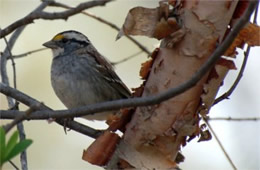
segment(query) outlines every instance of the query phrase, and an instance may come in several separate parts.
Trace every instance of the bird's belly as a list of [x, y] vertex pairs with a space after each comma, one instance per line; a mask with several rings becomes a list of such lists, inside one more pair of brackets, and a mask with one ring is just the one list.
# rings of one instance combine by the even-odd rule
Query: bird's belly
[[[59, 76], [61, 77], [56, 78], [52, 80], [52, 85], [55, 92], [58, 97], [67, 108], [74, 108], [100, 102], [105, 101], [100, 97], [99, 97], [96, 91], [85, 81], [70, 81], [65, 77]], [[107, 111], [105, 112], [97, 113], [85, 116], [83, 117], [89, 120], [107, 120], [108, 116], [112, 114], [116, 114], [116, 112], [114, 111]]]
[[52, 85], [55, 92], [58, 97], [67, 108], [72, 108], [86, 105], [98, 102], [100, 100], [98, 96], [94, 91], [92, 87], [90, 86], [88, 82], [81, 80], [71, 80], [71, 76], [70, 78], [65, 76], [59, 76], [52, 79]]

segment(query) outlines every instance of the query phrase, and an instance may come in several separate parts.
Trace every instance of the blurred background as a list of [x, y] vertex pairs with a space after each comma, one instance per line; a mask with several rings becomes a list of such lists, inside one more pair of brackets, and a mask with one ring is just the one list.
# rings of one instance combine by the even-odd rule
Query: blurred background
[[[33, 143], [27, 151], [28, 163], [29, 169], [73, 169], [77, 170], [86, 169], [98, 170], [103, 168], [91, 165], [81, 159], [82, 153], [91, 143], [93, 139], [70, 130], [66, 135], [63, 130], [63, 128], [55, 123], [49, 123], [46, 121], [25, 121], [24, 124], [26, 132], [27, 138], [32, 139]], [[108, 26], [84, 15], [79, 14], [69, 18], [67, 21], [61, 20], [37, 20], [32, 24], [28, 25], [17, 41], [12, 52], [16, 55], [43, 47], [42, 44], [50, 39], [57, 33], [67, 30], [76, 30], [88, 36], [97, 49], [112, 62], [116, 62], [140, 51], [134, 44], [124, 37], [117, 41], [115, 39], [117, 32]], [[233, 161], [238, 169], [247, 170], [255, 170], [260, 169], [260, 142], [259, 135], [260, 125], [259, 121], [209, 121]], [[247, 66], [242, 79], [237, 88], [230, 97], [230, 100], [226, 100], [214, 106], [210, 112], [210, 117], [232, 117], [236, 118], [251, 117], [259, 117], [260, 111], [260, 76], [258, 75], [260, 59], [259, 56], [260, 52], [260, 48], [252, 48]], [[51, 50], [45, 50], [20, 59], [15, 60], [17, 73], [17, 85], [19, 90], [43, 102], [48, 106], [54, 109], [65, 109], [64, 105], [56, 97], [50, 83], [50, 68], [52, 57]], [[221, 150], [214, 137], [211, 141], [198, 143], [196, 138], [181, 150], [186, 158], [184, 162], [180, 164], [180, 168], [187, 170], [231, 170], [231, 166]], [[158, 1], [133, 1], [119, 0], [107, 4], [105, 7], [98, 7], [92, 8], [88, 11], [109, 21], [121, 27], [130, 8], [138, 6], [151, 7], [158, 7]], [[0, 27], [4, 28], [10, 24], [28, 14], [41, 3], [37, 0], [0, 0]], [[129, 88], [133, 88], [138, 87], [141, 83], [139, 73], [141, 63], [147, 60], [147, 56], [144, 52], [136, 57], [116, 66], [116, 71]], [[237, 75], [239, 70], [230, 71], [219, 93], [221, 94], [228, 90], [233, 83]], [[151, 51], [160, 43], [157, 40], [144, 37], [136, 36], [136, 39], [143, 44]], [[90, 126], [101, 129], [106, 127], [105, 122], [93, 122], [85, 120], [79, 118], [78, 121]], [[8, 108], [5, 96], [0, 93], [0, 110]], [[10, 60], [8, 63], [8, 70], [11, 86], [12, 84], [12, 70]], [[240, 68], [243, 57], [241, 54], [235, 61], [237, 68]], [[74, 6], [82, 1], [78, 1], [67, 0], [62, 2]], [[5, 45], [3, 38], [0, 41], [0, 51], [4, 51]], [[64, 9], [58, 8], [52, 8], [48, 7], [45, 11], [61, 11]], [[8, 163], [6, 163], [2, 169], [15, 169]], [[16, 157], [13, 161], [16, 165], [20, 167], [19, 157]], [[25, 111], [27, 107], [20, 104], [20, 109]], [[1, 120], [0, 126], [9, 122], [5, 120]], [[260, 20], [260, 17], [258, 17], [258, 24]]]

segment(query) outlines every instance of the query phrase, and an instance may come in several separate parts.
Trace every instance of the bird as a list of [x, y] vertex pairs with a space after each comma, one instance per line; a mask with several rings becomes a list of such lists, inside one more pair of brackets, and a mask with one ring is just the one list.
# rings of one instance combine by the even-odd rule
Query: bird
[[[131, 92], [115, 72], [113, 67], [107, 59], [99, 53], [87, 37], [83, 34], [74, 30], [69, 30], [56, 34], [51, 40], [44, 43], [43, 46], [51, 49], [53, 54], [51, 69], [51, 83], [55, 93], [62, 103], [69, 109], [102, 102], [128, 98], [131, 96]], [[92, 120], [107, 120], [109, 115], [117, 114], [118, 110], [113, 111], [97, 113], [84, 116], [85, 119]]]

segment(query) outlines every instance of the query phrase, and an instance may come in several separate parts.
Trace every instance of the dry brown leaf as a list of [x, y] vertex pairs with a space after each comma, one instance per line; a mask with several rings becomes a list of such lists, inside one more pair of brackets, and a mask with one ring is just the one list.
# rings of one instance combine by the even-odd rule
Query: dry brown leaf
[[255, 24], [250, 23], [240, 31], [238, 35], [235, 39], [231, 45], [225, 53], [224, 55], [233, 57], [232, 56], [236, 55], [236, 48], [242, 48], [245, 43], [246, 43], [250, 46], [260, 46], [260, 28], [259, 26]]
[[179, 29], [177, 22], [174, 17], [169, 17], [169, 6], [165, 3], [161, 2], [159, 7], [155, 8], [151, 9], [153, 8], [136, 7], [130, 10], [127, 16], [123, 26], [120, 31], [117, 37], [117, 39], [124, 35], [142, 35], [147, 36], [153, 38], [161, 39], [168, 36], [169, 35], [178, 29]]
[[105, 131], [102, 135], [97, 138], [88, 148], [88, 149], [83, 151], [82, 159], [92, 164], [102, 166], [106, 165], [113, 153], [119, 141], [120, 137], [116, 134], [109, 131]]

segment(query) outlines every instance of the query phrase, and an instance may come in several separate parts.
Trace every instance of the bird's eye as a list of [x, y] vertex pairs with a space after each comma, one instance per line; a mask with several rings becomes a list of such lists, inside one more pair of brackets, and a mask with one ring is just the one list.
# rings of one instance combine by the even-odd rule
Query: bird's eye
[[67, 43], [68, 41], [68, 39], [67, 38], [63, 38], [61, 41], [63, 42], [61, 43]]

